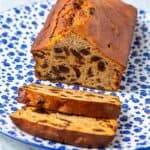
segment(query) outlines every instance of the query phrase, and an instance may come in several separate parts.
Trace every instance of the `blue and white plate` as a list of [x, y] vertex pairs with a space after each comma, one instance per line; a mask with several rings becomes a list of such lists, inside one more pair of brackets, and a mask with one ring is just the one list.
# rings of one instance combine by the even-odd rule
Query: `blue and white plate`
[[[34, 76], [33, 70], [34, 62], [31, 55], [30, 50], [32, 44], [35, 38], [42, 27], [48, 13], [52, 5], [56, 1], [50, 0], [45, 0], [41, 3], [35, 3], [29, 6], [24, 6], [20, 8], [16, 8], [9, 10], [0, 16], [0, 132], [13, 138], [23, 142], [45, 148], [60, 149], [77, 149], [77, 147], [61, 144], [35, 137], [23, 132], [17, 128], [11, 121], [9, 117], [10, 113], [22, 107], [23, 105], [17, 103], [16, 99], [18, 87], [32, 82], [40, 82]], [[150, 14], [146, 13], [145, 11], [139, 10], [138, 15], [131, 52], [129, 57], [129, 61], [127, 69], [125, 73], [122, 78], [121, 87], [119, 92], [114, 93], [106, 92], [106, 94], [115, 94], [119, 96], [122, 103], [122, 111], [119, 120], [119, 128], [117, 132], [117, 135], [110, 146], [107, 148], [124, 149], [135, 149], [139, 148], [150, 147]], [[49, 83], [52, 85], [68, 88], [73, 88], [79, 90], [89, 90], [95, 92], [104, 93], [101, 91], [85, 88], [74, 86], [68, 86], [63, 84], [59, 84]], [[41, 82], [47, 84], [50, 82]]]

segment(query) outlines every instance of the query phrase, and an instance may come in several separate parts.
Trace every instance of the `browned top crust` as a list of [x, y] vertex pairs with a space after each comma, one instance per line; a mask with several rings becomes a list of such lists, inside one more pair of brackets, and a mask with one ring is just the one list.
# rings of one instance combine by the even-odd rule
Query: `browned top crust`
[[76, 33], [81, 36], [85, 39], [89, 41], [93, 46], [97, 48], [107, 57], [118, 63], [123, 66], [126, 67], [129, 52], [132, 39], [133, 32], [136, 20], [137, 13], [136, 9], [130, 5], [126, 4], [119, 0], [62, 0], [58, 0], [56, 4], [51, 11], [43, 28], [39, 34], [32, 47], [32, 51], [36, 50], [40, 50], [49, 48], [59, 40], [63, 38], [66, 35], [70, 33]]

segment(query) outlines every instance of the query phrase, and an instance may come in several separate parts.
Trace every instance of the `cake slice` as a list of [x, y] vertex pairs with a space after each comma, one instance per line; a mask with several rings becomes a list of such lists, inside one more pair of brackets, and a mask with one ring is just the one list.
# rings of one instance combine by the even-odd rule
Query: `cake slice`
[[118, 118], [119, 114], [120, 114], [121, 104], [119, 100], [119, 97], [115, 96], [106, 95], [102, 95], [95, 93], [68, 89], [64, 89], [45, 85], [33, 84], [29, 84], [31, 85], [24, 86], [19, 88], [18, 97], [18, 101], [27, 105], [28, 106], [32, 106], [45, 109], [48, 110], [52, 110], [69, 114], [81, 115], [90, 117], [103, 118], [108, 118], [106, 119], [113, 118]]
[[51, 11], [42, 30], [41, 31], [33, 44], [31, 52], [32, 52], [34, 59], [36, 63], [35, 68], [35, 74], [38, 79], [43, 80], [48, 80], [54, 82], [63, 82], [63, 83], [79, 85], [89, 87], [105, 90], [115, 91], [119, 89], [122, 75], [127, 65], [134, 28], [136, 20], [137, 13], [135, 8], [125, 3], [120, 0], [58, 0], [56, 4]]
[[109, 120], [105, 119], [98, 119], [86, 117], [78, 116], [67, 115], [59, 113], [51, 112], [52, 111], [42, 113], [32, 107], [27, 107], [25, 108], [17, 111], [11, 114], [10, 116], [15, 125], [24, 131], [35, 136], [51, 140], [58, 142], [84, 147], [104, 147], [108, 145], [113, 139], [116, 133], [117, 127], [117, 121], [112, 119]]

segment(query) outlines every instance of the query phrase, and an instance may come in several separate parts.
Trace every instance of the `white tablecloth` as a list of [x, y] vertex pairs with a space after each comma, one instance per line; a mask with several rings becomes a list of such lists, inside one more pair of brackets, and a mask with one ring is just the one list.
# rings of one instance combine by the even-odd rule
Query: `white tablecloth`
[[[34, 147], [27, 145], [24, 144], [9, 138], [10, 137], [3, 136], [5, 135], [0, 134], [0, 150], [40, 150], [36, 147]], [[0, 12], [2, 13], [6, 10], [10, 8], [15, 7], [20, 5], [29, 4], [36, 1], [42, 1], [40, 0], [0, 0]], [[125, 0], [123, 1], [129, 2], [129, 3], [134, 5], [135, 6], [140, 9], [143, 9], [150, 12], [150, 0]]]

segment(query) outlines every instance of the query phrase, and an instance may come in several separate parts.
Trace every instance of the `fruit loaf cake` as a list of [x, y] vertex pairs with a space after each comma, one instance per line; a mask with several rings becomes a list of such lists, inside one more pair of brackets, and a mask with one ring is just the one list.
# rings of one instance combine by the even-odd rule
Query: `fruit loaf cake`
[[31, 85], [24, 86], [19, 88], [18, 97], [18, 101], [27, 105], [28, 106], [32, 106], [48, 110], [52, 110], [61, 112], [69, 114], [81, 115], [91, 117], [113, 119], [111, 118], [117, 119], [120, 113], [121, 105], [118, 97], [116, 96], [102, 95], [90, 92], [85, 92], [76, 90], [66, 89], [59, 88], [45, 85], [33, 84], [29, 84]]
[[126, 4], [119, 0], [58, 0], [56, 4], [51, 11], [49, 15], [43, 28], [37, 37], [32, 47], [31, 51], [36, 62], [35, 69], [35, 74], [38, 79], [43, 80], [48, 80], [54, 82], [61, 82], [69, 84], [73, 84], [100, 89], [114, 91], [118, 89], [120, 85], [120, 80], [123, 73], [126, 67], [135, 24], [136, 20], [137, 13], [135, 8], [130, 5]]
[[98, 119], [86, 117], [78, 116], [67, 115], [59, 113], [51, 112], [42, 112], [42, 113], [37, 111], [36, 108], [31, 107], [27, 107], [25, 108], [17, 111], [11, 114], [10, 116], [12, 120], [16, 125], [18, 127], [24, 131], [33, 135], [58, 142], [60, 142], [77, 146], [88, 147], [102, 147], [106, 146], [111, 142], [114, 137], [116, 133], [117, 127], [117, 121], [112, 119], [109, 120], [105, 119]]

